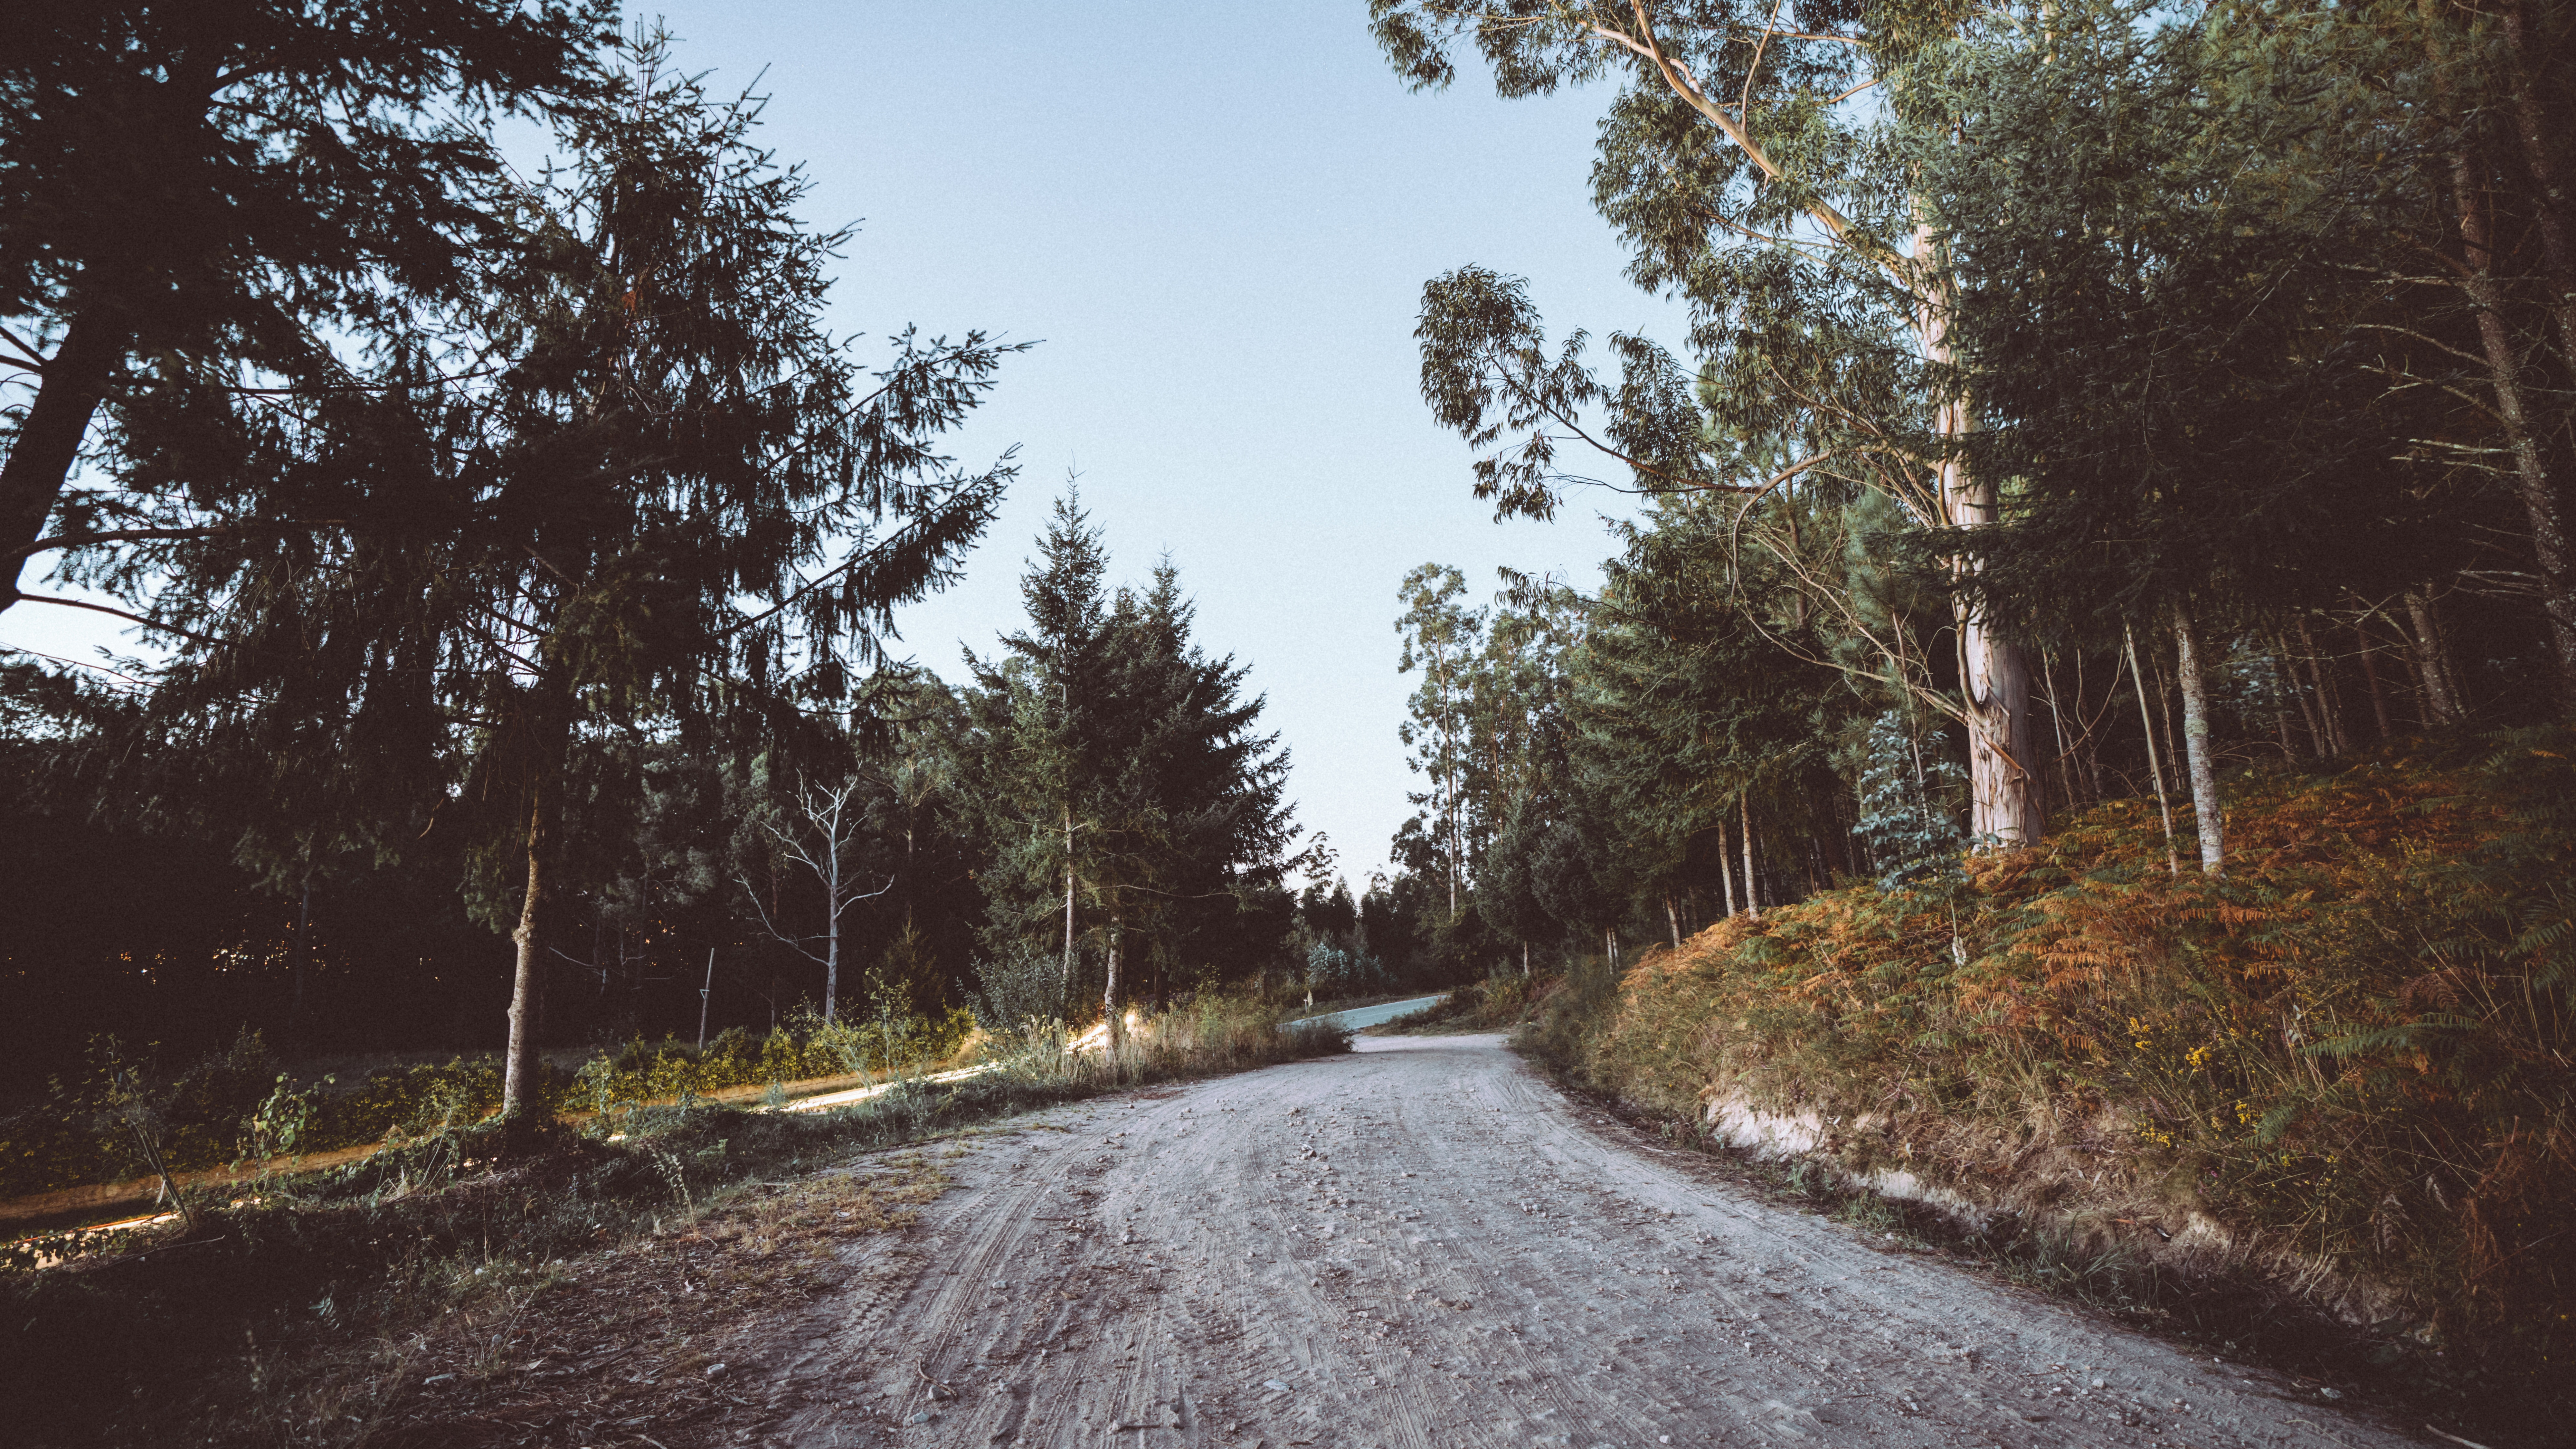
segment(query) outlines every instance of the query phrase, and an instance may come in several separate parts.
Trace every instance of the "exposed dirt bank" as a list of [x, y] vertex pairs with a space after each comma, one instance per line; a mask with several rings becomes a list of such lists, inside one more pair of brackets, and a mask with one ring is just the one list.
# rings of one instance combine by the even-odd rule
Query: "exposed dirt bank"
[[1880, 1250], [1846, 1227], [1749, 1201], [1681, 1158], [1606, 1133], [1488, 1036], [1366, 1040], [1358, 1054], [1058, 1109], [942, 1162], [955, 1185], [905, 1235], [848, 1252], [845, 1285], [726, 1345], [730, 1407], [707, 1418], [645, 1427], [660, 1444], [1126, 1445], [1357, 1446], [1644, 1446], [1794, 1442], [1883, 1445], [2379, 1445], [2432, 1442], [2373, 1425], [2280, 1378], [2216, 1362], [1942, 1265]]

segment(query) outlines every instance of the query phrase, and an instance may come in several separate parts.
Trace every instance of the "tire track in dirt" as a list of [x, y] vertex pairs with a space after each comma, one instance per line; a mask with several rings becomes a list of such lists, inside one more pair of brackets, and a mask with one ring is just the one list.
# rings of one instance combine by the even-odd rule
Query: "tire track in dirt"
[[1365, 1040], [1359, 1053], [1050, 1111], [1021, 1129], [970, 1142], [945, 1168], [959, 1185], [924, 1212], [906, 1247], [854, 1263], [850, 1293], [780, 1327], [765, 1367], [778, 1411], [760, 1441], [801, 1445], [1030, 1446], [1603, 1449], [1723, 1444], [2087, 1446], [2140, 1444], [2376, 1446], [2423, 1442], [2324, 1406], [2283, 1380], [2216, 1362], [1940, 1264], [1880, 1251], [1851, 1229], [1743, 1198], [1677, 1158], [1617, 1140], [1489, 1037]]

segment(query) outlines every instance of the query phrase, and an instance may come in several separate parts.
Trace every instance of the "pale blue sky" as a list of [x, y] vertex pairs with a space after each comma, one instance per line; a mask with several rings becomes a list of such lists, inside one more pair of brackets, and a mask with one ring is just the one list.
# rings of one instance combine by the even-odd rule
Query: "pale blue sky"
[[[1122, 578], [1141, 578], [1167, 550], [1198, 602], [1201, 641], [1246, 662], [1293, 757], [1300, 821], [1330, 834], [1354, 885], [1378, 865], [1413, 787], [1396, 735], [1410, 681], [1396, 674], [1395, 588], [1406, 569], [1429, 559], [1456, 564], [1487, 595], [1497, 565], [1562, 573], [1588, 586], [1610, 545], [1594, 514], [1627, 509], [1616, 495], [1583, 496], [1559, 523], [1496, 525], [1468, 492], [1468, 451], [1420, 403], [1412, 331], [1423, 281], [1466, 261], [1528, 276], [1553, 328], [1638, 329], [1678, 342], [1678, 314], [1621, 281], [1622, 252], [1588, 203], [1596, 93], [1504, 103], [1468, 80], [1446, 95], [1408, 94], [1370, 44], [1362, 0], [1250, 5], [841, 0], [837, 3], [668, 4], [683, 64], [732, 89], [767, 67], [767, 142], [813, 175], [812, 221], [864, 220], [836, 288], [835, 326], [880, 337], [912, 321], [929, 334], [979, 328], [1043, 344], [1015, 360], [955, 451], [969, 462], [1021, 443], [1024, 477], [960, 587], [903, 615], [904, 651], [956, 679], [961, 638], [982, 650], [1019, 620], [1017, 577], [1068, 467], [1075, 469]], [[33, 605], [0, 616], [0, 641], [83, 656], [105, 634]]]

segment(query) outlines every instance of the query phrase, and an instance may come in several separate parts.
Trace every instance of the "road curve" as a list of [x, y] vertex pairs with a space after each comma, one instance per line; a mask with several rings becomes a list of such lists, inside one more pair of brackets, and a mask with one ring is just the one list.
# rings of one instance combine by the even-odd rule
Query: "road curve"
[[1357, 1054], [1096, 1101], [973, 1142], [945, 1166], [958, 1184], [907, 1233], [851, 1260], [846, 1290], [780, 1331], [730, 1382], [767, 1393], [763, 1443], [990, 1447], [1014, 1445], [1589, 1449], [1787, 1443], [1884, 1446], [2381, 1445], [2421, 1442], [2338, 1412], [2283, 1380], [2205, 1359], [1938, 1263], [1881, 1251], [1846, 1227], [1744, 1199], [1675, 1156], [1615, 1141], [1489, 1036], [1363, 1040]]
[[1353, 1031], [1383, 1024], [1446, 999], [1448, 993], [1440, 992], [1409, 999], [1321, 1014], [1299, 1020], [1296, 1024], [1329, 1024]]

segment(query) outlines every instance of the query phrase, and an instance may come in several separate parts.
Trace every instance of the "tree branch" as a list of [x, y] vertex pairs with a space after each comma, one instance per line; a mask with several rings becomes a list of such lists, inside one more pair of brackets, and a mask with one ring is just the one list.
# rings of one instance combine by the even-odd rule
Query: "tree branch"
[[156, 631], [171, 634], [198, 643], [221, 647], [231, 642], [154, 620], [113, 607], [75, 599], [21, 593], [16, 596], [19, 602], [39, 603], [95, 611], [130, 621]]

